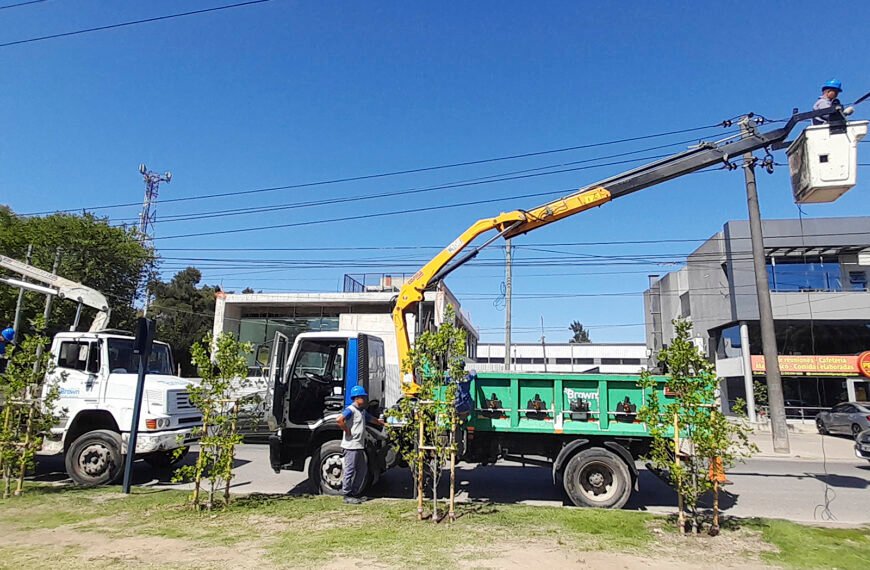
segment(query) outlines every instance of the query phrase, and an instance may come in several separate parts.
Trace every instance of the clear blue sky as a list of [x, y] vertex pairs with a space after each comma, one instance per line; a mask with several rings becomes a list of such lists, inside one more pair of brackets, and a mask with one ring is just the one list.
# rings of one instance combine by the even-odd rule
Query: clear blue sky
[[[174, 198], [317, 181], [579, 145], [711, 124], [750, 110], [776, 119], [812, 105], [822, 82], [834, 76], [845, 82], [844, 102], [870, 90], [870, 2], [836, 2], [825, 15], [819, 2], [578, 2], [378, 3], [273, 1], [266, 4], [0, 49], [4, 83], [0, 95], [0, 201], [21, 213], [139, 201], [143, 193], [138, 164], [173, 172], [172, 183], [161, 188], [161, 198]], [[663, 273], [677, 266], [649, 264], [650, 254], [677, 261], [730, 220], [747, 216], [741, 172], [696, 174], [629, 197], [518, 239], [515, 244], [606, 242], [596, 245], [517, 250], [514, 311], [515, 340], [538, 340], [541, 315], [549, 342], [567, 341], [570, 320], [586, 322], [595, 341], [643, 341], [642, 295], [649, 273]], [[497, 203], [414, 214], [217, 236], [170, 239], [172, 235], [297, 222], [561, 190], [582, 186], [628, 167], [623, 165], [383, 199], [192, 221], [158, 222], [156, 234], [166, 276], [189, 263], [201, 267], [208, 282], [239, 290], [247, 285], [268, 291], [336, 290], [344, 272], [413, 270], [434, 251], [317, 251], [321, 247], [444, 246], [475, 219], [542, 202], [542, 198], [506, 199]], [[389, 192], [603, 156], [719, 133], [713, 129], [700, 133], [435, 172], [218, 199], [160, 204], [157, 219], [183, 214]], [[55, 0], [0, 12], [1, 42], [219, 5], [220, 0], [140, 3]], [[503, 313], [492, 304], [501, 284], [503, 251], [494, 248], [483, 258], [497, 265], [465, 268], [448, 279], [488, 342], [502, 339]], [[759, 176], [764, 217], [796, 218], [785, 168]], [[860, 185], [835, 204], [806, 207], [807, 216], [870, 215], [869, 170], [864, 168]], [[202, 258], [335, 261], [333, 268], [245, 269], [237, 262], [189, 261]], [[259, 252], [169, 251], [181, 247], [300, 247], [311, 251]], [[118, 221], [135, 218], [138, 207], [95, 211]], [[692, 239], [693, 243], [610, 244], [606, 241]], [[556, 265], [522, 266], [522, 260], [541, 262], [556, 255]], [[585, 256], [644, 256], [627, 262]], [[568, 295], [549, 299], [520, 298], [539, 294]], [[637, 156], [676, 151], [678, 146]]]

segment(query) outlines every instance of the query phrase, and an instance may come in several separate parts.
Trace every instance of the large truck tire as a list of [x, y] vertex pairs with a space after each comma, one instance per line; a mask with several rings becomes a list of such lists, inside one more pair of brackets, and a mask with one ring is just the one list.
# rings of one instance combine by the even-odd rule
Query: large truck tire
[[175, 465], [183, 460], [189, 452], [189, 447], [185, 446], [179, 453], [176, 449], [151, 453], [143, 456], [144, 461], [150, 465], [153, 469], [167, 469]]
[[120, 434], [109, 430], [95, 430], [81, 435], [70, 445], [65, 455], [65, 465], [67, 473], [77, 485], [89, 487], [112, 484], [118, 480], [123, 472], [124, 457], [122, 453], [122, 443]]
[[[343, 452], [340, 440], [331, 440], [325, 442], [312, 454], [308, 470], [309, 481], [312, 485], [316, 493], [328, 495], [342, 495], [343, 469]], [[368, 455], [366, 453], [366, 463], [367, 467], [366, 476], [362, 489], [364, 493], [371, 485], [374, 476], [369, 469]]]
[[629, 499], [632, 489], [632, 479], [628, 467], [620, 457], [604, 448], [594, 447], [582, 450], [569, 459], [562, 475], [563, 487], [569, 499], [576, 506], [600, 508], [622, 508]]

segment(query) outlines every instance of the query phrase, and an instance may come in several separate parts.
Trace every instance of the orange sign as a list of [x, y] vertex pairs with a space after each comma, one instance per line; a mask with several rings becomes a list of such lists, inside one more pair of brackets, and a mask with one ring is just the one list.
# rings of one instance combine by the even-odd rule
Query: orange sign
[[[779, 355], [778, 360], [781, 374], [788, 376], [814, 375], [819, 376], [854, 376], [859, 374], [859, 356], [847, 355], [821, 355], [797, 356]], [[765, 369], [764, 357], [760, 355], [751, 355], [751, 362], [752, 371], [756, 374], [765, 374]], [[865, 358], [867, 372], [862, 373], [870, 377], [870, 352], [865, 352], [860, 356]]]
[[870, 377], [870, 351], [866, 351], [858, 355], [857, 360], [857, 365], [859, 373], [866, 377]]

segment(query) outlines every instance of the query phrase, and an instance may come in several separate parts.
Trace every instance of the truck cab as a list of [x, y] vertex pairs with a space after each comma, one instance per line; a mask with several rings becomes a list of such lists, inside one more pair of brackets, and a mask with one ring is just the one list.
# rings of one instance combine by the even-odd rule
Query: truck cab
[[[57, 333], [52, 342], [52, 365], [44, 384], [44, 390], [57, 385], [59, 398], [55, 404], [58, 421], [45, 438], [41, 454], [64, 454], [67, 473], [76, 484], [88, 486], [112, 483], [121, 475], [132, 419], [140, 356], [133, 354], [134, 338], [123, 331]], [[169, 345], [155, 341], [147, 366], [139, 430], [135, 453], [154, 467], [168, 467], [185, 452], [187, 444], [193, 440], [193, 429], [201, 424], [201, 413], [189, 401], [187, 385], [192, 381], [173, 376], [173, 360]]]
[[[318, 492], [337, 495], [341, 490], [342, 452], [340, 445], [343, 434], [336, 421], [343, 409], [351, 403], [349, 396], [350, 389], [357, 384], [365, 387], [369, 395], [368, 411], [376, 417], [380, 415], [387, 390], [383, 339], [371, 335], [352, 332], [330, 332], [304, 333], [297, 336], [292, 346], [286, 336], [278, 331], [271, 348], [266, 418], [272, 432], [269, 437], [271, 466], [276, 473], [285, 470], [304, 471], [306, 460], [310, 459], [308, 473], [310, 481]], [[368, 426], [367, 455], [369, 483], [373, 483], [396, 461], [382, 430]]]

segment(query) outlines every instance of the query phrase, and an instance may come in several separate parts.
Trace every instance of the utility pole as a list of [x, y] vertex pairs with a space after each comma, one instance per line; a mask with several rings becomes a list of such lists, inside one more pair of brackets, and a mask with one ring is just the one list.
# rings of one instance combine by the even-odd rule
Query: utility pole
[[[25, 288], [20, 288], [16, 304], [16, 307], [14, 315], [13, 327], [14, 333], [13, 342], [17, 342], [19, 335], [19, 329]], [[25, 262], [29, 266], [32, 258], [32, 244], [29, 244], [28, 247]]]
[[[150, 249], [153, 245], [153, 240], [154, 224], [156, 221], [156, 205], [159, 189], [160, 182], [170, 183], [172, 177], [171, 172], [168, 171], [161, 175], [147, 169], [146, 164], [139, 164], [139, 171], [142, 176], [145, 183], [145, 192], [142, 210], [139, 217], [139, 235], [140, 243], [145, 247]], [[143, 315], [147, 315], [147, 311], [150, 303], [150, 294], [147, 290], [147, 282], [146, 287], [145, 301], [143, 309]]]
[[[768, 390], [768, 399], [774, 452], [786, 454], [790, 452], [790, 447], [785, 414], [784, 399], [780, 369], [778, 363], [778, 355], [763, 240], [763, 232], [755, 176], [755, 158], [751, 152], [743, 155], [743, 164], [746, 188], [753, 263], [755, 276], [761, 334]], [[750, 124], [750, 117], [746, 116], [740, 120], [741, 132], [744, 137], [750, 135], [755, 127]]]
[[542, 333], [541, 340], [543, 357], [544, 371], [546, 374], [547, 370], [547, 360], [545, 340], [544, 329], [544, 319], [542, 314], [541, 317], [541, 329]]
[[511, 250], [511, 239], [506, 239], [505, 244], [505, 324], [504, 357], [504, 366], [506, 371], [511, 370], [511, 314], [512, 292], [512, 273]]

